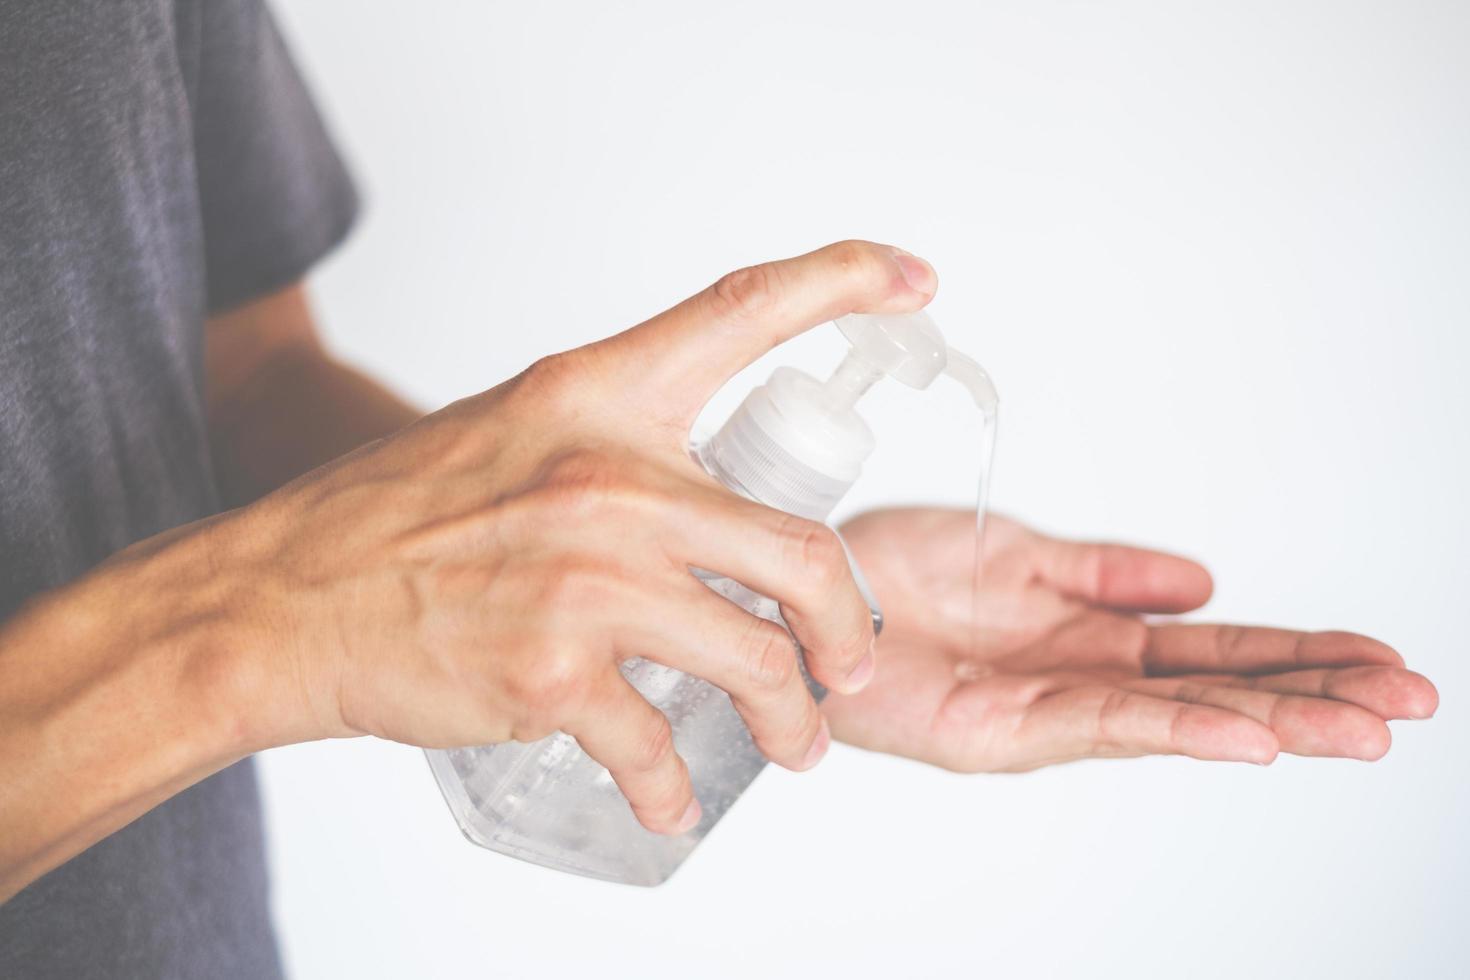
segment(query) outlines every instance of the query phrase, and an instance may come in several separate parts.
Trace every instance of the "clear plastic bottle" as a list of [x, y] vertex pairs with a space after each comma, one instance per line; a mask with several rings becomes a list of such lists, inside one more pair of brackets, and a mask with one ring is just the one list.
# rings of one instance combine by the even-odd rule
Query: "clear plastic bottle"
[[[644, 830], [605, 769], [586, 755], [572, 737], [558, 733], [535, 743], [510, 743], [428, 752], [430, 764], [450, 808], [466, 836], [476, 844], [555, 869], [631, 884], [654, 885], [666, 881], [767, 764], [726, 694], [706, 681], [637, 657], [622, 666], [629, 681], [670, 720], [676, 749], [686, 761], [703, 816], [695, 829], [675, 838]], [[925, 388], [942, 372], [964, 383], [993, 422], [995, 397], [988, 378], [971, 359], [948, 348], [933, 321], [924, 313], [897, 315], [850, 315], [837, 323], [853, 348], [826, 383], [791, 368], [778, 368], [766, 384], [754, 390], [719, 431], [694, 454], [709, 473], [734, 492], [776, 508], [822, 521], [856, 480], [874, 445], [872, 433], [852, 406], [875, 381], [888, 375], [914, 388]], [[750, 612], [784, 626], [776, 603], [728, 578], [692, 569], [708, 586]], [[827, 693], [802, 668], [809, 689], [818, 701]], [[881, 614], [869, 595], [875, 630], [881, 629]]]

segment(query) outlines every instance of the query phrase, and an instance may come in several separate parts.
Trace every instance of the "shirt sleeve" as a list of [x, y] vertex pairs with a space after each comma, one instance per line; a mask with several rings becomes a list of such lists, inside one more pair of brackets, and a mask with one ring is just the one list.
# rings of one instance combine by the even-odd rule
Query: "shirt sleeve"
[[353, 184], [264, 0], [211, 0], [201, 5], [199, 76], [194, 111], [194, 140], [206, 259], [207, 307], [212, 314], [292, 284], [346, 236], [358, 211], [358, 200]]

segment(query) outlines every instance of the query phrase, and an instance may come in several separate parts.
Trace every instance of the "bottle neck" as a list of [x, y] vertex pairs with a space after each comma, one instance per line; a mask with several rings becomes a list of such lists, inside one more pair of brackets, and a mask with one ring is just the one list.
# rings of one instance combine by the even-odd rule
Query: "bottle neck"
[[[796, 369], [785, 367], [775, 369], [767, 383], [754, 389], [699, 453], [700, 460], [714, 477], [740, 494], [774, 508], [814, 520], [825, 520], [861, 473], [863, 462], [874, 448], [874, 435], [852, 408], [835, 409], [827, 402], [831, 380], [826, 384]], [[855, 362], [854, 371], [837, 373], [857, 376], [868, 373]]]
[[753, 501], [808, 519], [825, 522], [851, 485], [814, 472], [789, 455], [771, 440], [762, 438], [759, 429], [727, 425], [714, 436], [693, 450], [694, 458], [714, 479], [733, 492]]

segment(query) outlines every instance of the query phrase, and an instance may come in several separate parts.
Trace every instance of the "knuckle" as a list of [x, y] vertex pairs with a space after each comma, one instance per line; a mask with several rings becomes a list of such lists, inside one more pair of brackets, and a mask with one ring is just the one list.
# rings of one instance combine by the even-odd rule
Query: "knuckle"
[[806, 751], [816, 739], [820, 731], [821, 719], [820, 713], [813, 708], [799, 713], [793, 718], [788, 729], [787, 736], [788, 742], [794, 747], [798, 758], [805, 755]]
[[543, 357], [534, 362], [506, 385], [504, 391], [515, 399], [512, 404], [524, 405], [528, 402], [534, 404], [538, 411], [554, 411], [566, 401], [575, 387], [571, 379], [573, 369], [567, 353], [558, 353]]
[[896, 271], [894, 264], [881, 250], [881, 246], [863, 240], [845, 240], [830, 246], [830, 257], [834, 264], [848, 280], [866, 287], [878, 287], [884, 285], [894, 278]]
[[609, 511], [645, 513], [651, 511], [657, 513], [665, 501], [635, 457], [620, 458], [604, 449], [581, 447], [560, 454], [544, 466], [542, 484], [538, 496], [552, 512], [551, 519], [606, 516]]
[[601, 383], [602, 373], [597, 369], [593, 348], [578, 348], [545, 356], [536, 361], [504, 386], [508, 411], [533, 425], [544, 426], [550, 421], [565, 428], [586, 420], [586, 405], [599, 399], [588, 389]]
[[814, 708], [788, 711], [762, 728], [758, 741], [761, 751], [769, 759], [789, 768], [799, 767], [820, 729], [820, 715]]
[[671, 727], [667, 720], [660, 715], [656, 722], [651, 722], [644, 728], [630, 761], [630, 766], [634, 771], [646, 774], [657, 770], [662, 767], [673, 753], [673, 736]]
[[691, 790], [680, 788], [662, 788], [651, 794], [641, 793], [629, 798], [634, 814], [651, 829], [675, 827], [693, 796]]
[[595, 514], [622, 495], [625, 481], [603, 452], [588, 448], [578, 448], [560, 454], [549, 462], [544, 469], [544, 479], [539, 496], [553, 513], [552, 518]]
[[774, 265], [767, 263], [742, 268], [727, 274], [717, 281], [710, 292], [721, 315], [739, 319], [754, 319], [770, 312], [777, 302], [779, 295], [779, 277]]
[[1119, 719], [1125, 714], [1127, 706], [1133, 699], [1130, 693], [1121, 689], [1113, 689], [1099, 703], [1094, 723], [1094, 748], [1099, 751], [1114, 751], [1120, 748], [1121, 744], [1117, 736]]
[[607, 481], [611, 470], [605, 452], [589, 445], [565, 449], [544, 463], [543, 473], [549, 483], [570, 487], [589, 486], [596, 487]]
[[824, 590], [834, 587], [848, 574], [845, 550], [836, 532], [823, 523], [799, 518], [789, 518], [783, 531], [792, 561], [804, 578], [815, 586]]
[[540, 656], [530, 658], [509, 676], [507, 683], [508, 693], [520, 707], [527, 726], [539, 730], [555, 730], [581, 699], [585, 691], [585, 675], [582, 664], [582, 658], [567, 650], [553, 650]]
[[568, 386], [576, 373], [576, 357], [574, 351], [564, 351], [544, 356], [533, 362], [518, 378], [521, 387], [530, 388], [540, 391], [556, 390]]
[[797, 671], [796, 646], [784, 629], [762, 620], [758, 620], [751, 625], [746, 646], [748, 652], [744, 659], [746, 676], [755, 690], [769, 693], [785, 689], [795, 678]]

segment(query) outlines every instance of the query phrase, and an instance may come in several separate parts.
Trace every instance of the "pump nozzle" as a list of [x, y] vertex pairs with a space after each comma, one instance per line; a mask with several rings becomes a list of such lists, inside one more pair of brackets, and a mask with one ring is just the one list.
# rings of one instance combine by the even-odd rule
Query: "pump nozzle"
[[925, 389], [942, 373], [964, 384], [983, 413], [993, 419], [997, 398], [986, 374], [972, 359], [950, 349], [932, 318], [920, 311], [906, 314], [850, 314], [835, 322], [852, 347], [825, 383], [791, 368], [778, 368], [767, 383], [754, 391], [699, 453], [707, 467], [754, 498], [793, 513], [823, 519], [861, 473], [862, 464], [874, 448], [873, 434], [853, 406], [877, 380], [889, 376], [914, 389]]
[[978, 409], [986, 420], [994, 420], [998, 411], [998, 394], [987, 372], [972, 358], [958, 351], [951, 349], [948, 354], [948, 362], [944, 372], [965, 387], [971, 395]]
[[923, 310], [905, 314], [850, 314], [837, 320], [836, 325], [852, 346], [848, 360], [856, 359], [912, 388], [925, 389], [945, 368], [949, 348], [933, 319]]
[[925, 389], [946, 366], [947, 345], [932, 318], [922, 312], [907, 314], [850, 314], [834, 322], [852, 346], [843, 360], [823, 388], [824, 399], [833, 411], [849, 410], [872, 384], [886, 375], [916, 389]]
[[978, 408], [987, 419], [995, 416], [998, 406], [998, 395], [986, 372], [974, 359], [948, 346], [934, 321], [925, 311], [903, 314], [850, 314], [835, 322], [853, 347], [824, 387], [833, 407], [848, 408], [879, 378], [886, 375], [916, 389], [925, 389], [941, 373], [948, 375], [966, 388]]

